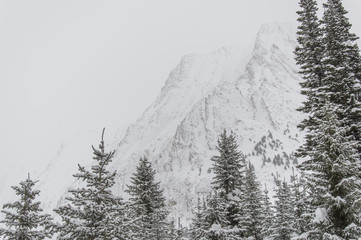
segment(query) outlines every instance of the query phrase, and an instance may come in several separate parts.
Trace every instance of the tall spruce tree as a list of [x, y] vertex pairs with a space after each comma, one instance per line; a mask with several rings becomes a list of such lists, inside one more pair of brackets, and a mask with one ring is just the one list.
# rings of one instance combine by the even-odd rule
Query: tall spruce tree
[[135, 172], [131, 178], [131, 183], [126, 191], [130, 194], [130, 206], [131, 216], [133, 220], [132, 229], [133, 232], [132, 239], [137, 240], [164, 240], [169, 239], [168, 235], [170, 228], [167, 219], [168, 212], [165, 209], [165, 199], [163, 196], [163, 191], [160, 187], [160, 183], [155, 181], [155, 171], [146, 157], [142, 157]]
[[273, 224], [270, 230], [271, 235], [267, 237], [267, 239], [278, 240], [290, 240], [294, 236], [296, 236], [296, 230], [294, 226], [294, 219], [295, 221], [293, 203], [292, 201], [290, 188], [286, 181], [280, 182], [282, 181], [277, 180], [277, 186], [275, 198], [275, 205], [274, 207], [275, 211], [275, 215]]
[[265, 240], [271, 233], [271, 229], [273, 225], [274, 221], [274, 212], [272, 208], [272, 205], [269, 198], [268, 193], [267, 187], [265, 184], [265, 189], [263, 195], [263, 219], [262, 224], [261, 235]]
[[323, 42], [325, 50], [324, 56], [322, 63], [324, 67], [325, 75], [323, 83], [319, 90], [319, 95], [335, 104], [338, 118], [346, 129], [346, 134], [353, 137], [358, 143], [358, 151], [361, 159], [361, 100], [357, 95], [361, 90], [361, 62], [360, 51], [356, 41], [359, 38], [354, 34], [350, 32], [351, 26], [349, 20], [346, 16], [347, 12], [344, 8], [341, 0], [328, 0], [324, 5], [325, 10], [322, 21], [324, 28], [324, 35]]
[[219, 153], [219, 156], [213, 156], [211, 160], [213, 161], [213, 165], [212, 169], [215, 175], [213, 178], [214, 180], [212, 183], [213, 188], [221, 194], [219, 195], [226, 197], [228, 194], [233, 192], [233, 191], [242, 187], [242, 183], [244, 163], [244, 158], [242, 153], [238, 151], [238, 145], [236, 141], [235, 136], [232, 131], [230, 135], [227, 135], [227, 131], [224, 129], [218, 140], [218, 144], [216, 147]]
[[292, 169], [293, 173], [291, 177], [291, 187], [290, 185], [292, 199], [294, 208], [295, 219], [295, 223], [294, 226], [297, 231], [297, 234], [301, 235], [302, 234], [306, 231], [307, 219], [306, 211], [307, 207], [307, 199], [305, 182], [303, 176], [299, 177], [294, 173], [294, 169]]
[[[328, 102], [323, 109], [323, 117], [317, 120], [320, 127], [318, 131], [312, 133], [312, 136], [318, 143], [309, 154], [311, 158], [300, 165], [300, 169], [304, 171], [306, 180], [307, 188], [311, 190], [308, 194], [310, 195], [312, 207], [310, 208], [312, 212], [314, 220], [310, 224], [308, 235], [310, 239], [320, 239], [332, 236], [341, 239], [357, 239], [357, 236], [361, 236], [361, 224], [360, 220], [361, 204], [361, 182], [358, 176], [361, 165], [356, 148], [358, 143], [352, 137], [347, 135], [347, 131], [334, 112], [335, 104]], [[320, 218], [321, 214], [324, 217]]]
[[242, 214], [243, 210], [240, 204], [244, 190], [244, 158], [241, 152], [238, 151], [238, 146], [236, 142], [234, 133], [228, 135], [225, 129], [219, 137], [216, 148], [219, 152], [219, 156], [214, 156], [210, 159], [213, 161], [213, 165], [212, 169], [214, 174], [212, 185], [213, 195], [207, 202], [207, 206], [194, 219], [192, 227], [194, 236], [198, 237], [194, 239], [240, 239], [244, 234], [239, 231], [239, 218]]
[[39, 195], [40, 191], [38, 190], [32, 190], [36, 182], [32, 181], [29, 176], [26, 180], [20, 182], [19, 186], [11, 186], [20, 198], [19, 200], [12, 203], [4, 204], [3, 209], [1, 212], [5, 214], [5, 219], [0, 222], [6, 226], [0, 229], [0, 236], [2, 236], [4, 240], [36, 240], [49, 239], [53, 236], [52, 230], [53, 226], [52, 219], [49, 214], [42, 214], [42, 210], [40, 207], [40, 202], [34, 202], [35, 198]]
[[243, 209], [239, 207], [244, 190], [244, 182], [243, 184], [245, 162], [243, 154], [238, 149], [238, 145], [234, 134], [232, 131], [229, 136], [224, 128], [223, 133], [219, 137], [216, 148], [219, 152], [219, 156], [214, 156], [210, 159], [213, 161], [213, 165], [212, 169], [215, 174], [213, 178], [212, 187], [216, 194], [228, 204], [225, 210], [227, 215], [227, 220], [230, 224], [229, 228], [238, 228], [239, 225], [238, 216], [242, 214]]
[[110, 152], [105, 152], [104, 139], [104, 129], [98, 150], [92, 146], [94, 156], [95, 164], [91, 166], [91, 170], [87, 170], [86, 168], [79, 165], [78, 173], [72, 175], [79, 180], [86, 183], [86, 186], [68, 191], [71, 195], [65, 199], [67, 203], [54, 211], [61, 217], [62, 221], [57, 228], [58, 234], [58, 239], [87, 240], [114, 239], [129, 239], [127, 230], [125, 226], [125, 206], [121, 198], [113, 195], [111, 189], [115, 183], [116, 171], [111, 172], [107, 168], [112, 161], [114, 155], [114, 151]]
[[[314, 94], [306, 94], [308, 102], [316, 103], [309, 105], [309, 117], [300, 124], [301, 129], [307, 130], [306, 142], [298, 151], [298, 155], [306, 158], [299, 168], [304, 171], [307, 189], [306, 201], [309, 205], [302, 217], [308, 223], [305, 228], [306, 232], [302, 235], [304, 239], [356, 239], [360, 234], [360, 216], [354, 212], [360, 212], [360, 208], [361, 154], [361, 104], [359, 94], [361, 90], [361, 61], [359, 49], [356, 43], [357, 37], [350, 32], [351, 24], [346, 16], [347, 12], [343, 7], [341, 0], [328, 0], [324, 5], [325, 11], [321, 22], [322, 26], [322, 40], [321, 65], [322, 72], [320, 84], [312, 88]], [[296, 59], [302, 70], [307, 64], [317, 66], [311, 59], [296, 51]], [[314, 11], [304, 5], [303, 9], [305, 13]], [[318, 41], [318, 37], [310, 38], [310, 41]], [[307, 83], [307, 75], [303, 74], [303, 77]], [[299, 37], [305, 34], [298, 31]], [[298, 43], [303, 47], [302, 42]], [[306, 1], [310, 3], [316, 1]], [[301, 21], [301, 26], [305, 23]]]
[[249, 162], [245, 172], [244, 183], [244, 191], [240, 206], [243, 210], [242, 209], [242, 214], [236, 216], [239, 223], [239, 228], [242, 233], [244, 237], [248, 237], [257, 240], [262, 240], [262, 224], [265, 218], [263, 210], [264, 210], [263, 199], [262, 193], [260, 187], [260, 183], [258, 182], [255, 174], [253, 165]]
[[[307, 130], [318, 129], [310, 113], [315, 114], [323, 102], [317, 92], [322, 85], [324, 74], [324, 69], [322, 61], [324, 53], [324, 46], [322, 43], [322, 29], [317, 14], [318, 9], [316, 0], [300, 0], [299, 3], [301, 10], [297, 11], [299, 24], [297, 34], [298, 47], [296, 47], [295, 54], [296, 63], [300, 66], [300, 71], [299, 72], [304, 80], [300, 83], [302, 88], [301, 93], [306, 96], [306, 99], [298, 110], [308, 114], [308, 116], [298, 125], [301, 130], [309, 129]], [[316, 143], [306, 134], [306, 141], [304, 145], [298, 149], [297, 156], [306, 157], [307, 153]]]

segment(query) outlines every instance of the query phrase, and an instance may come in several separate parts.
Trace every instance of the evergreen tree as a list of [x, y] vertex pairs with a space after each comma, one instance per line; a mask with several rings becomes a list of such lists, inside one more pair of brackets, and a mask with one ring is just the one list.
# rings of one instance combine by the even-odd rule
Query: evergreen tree
[[265, 217], [263, 213], [263, 208], [264, 206], [262, 200], [262, 193], [260, 187], [260, 183], [257, 181], [253, 166], [249, 162], [245, 175], [244, 182], [245, 184], [244, 191], [240, 206], [243, 210], [242, 215], [238, 215], [239, 227], [241, 231], [245, 237], [251, 237], [256, 240], [261, 240], [262, 238], [261, 229], [262, 231], [262, 224]]
[[323, 110], [323, 118], [317, 119], [320, 128], [317, 132], [313, 132], [312, 136], [318, 143], [309, 154], [311, 158], [300, 165], [300, 169], [304, 171], [307, 183], [307, 188], [312, 189], [309, 193], [311, 200], [311, 212], [313, 219], [310, 225], [308, 235], [310, 239], [322, 239], [322, 237], [331, 236], [347, 239], [357, 239], [357, 236], [361, 236], [361, 224], [360, 220], [361, 204], [361, 182], [358, 176], [361, 165], [356, 148], [358, 143], [350, 136], [347, 136], [347, 131], [334, 112], [335, 104], [327, 103]]
[[293, 204], [291, 196], [290, 188], [285, 180], [281, 183], [278, 179], [277, 181], [277, 186], [275, 198], [276, 198], [275, 203], [275, 212], [274, 223], [270, 229], [271, 235], [266, 239], [279, 240], [289, 240], [296, 235], [296, 230], [294, 227], [294, 219], [295, 221]]
[[209, 198], [203, 208], [193, 221], [191, 234], [193, 240], [224, 240], [235, 239], [233, 231], [229, 227], [230, 224], [227, 219], [227, 214], [225, 210], [228, 207], [223, 198], [216, 194]]
[[291, 177], [291, 191], [295, 217], [295, 223], [294, 227], [296, 228], [297, 232], [297, 234], [302, 234], [306, 231], [307, 215], [305, 215], [307, 207], [307, 198], [305, 184], [303, 176], [299, 178], [294, 172], [294, 168], [293, 170], [293, 174]]
[[325, 46], [325, 51], [323, 61], [325, 76], [323, 80], [323, 85], [319, 90], [319, 95], [335, 104], [338, 118], [346, 129], [346, 134], [353, 137], [358, 143], [358, 150], [360, 159], [361, 157], [361, 99], [358, 100], [357, 93], [361, 91], [361, 61], [360, 52], [356, 42], [358, 38], [355, 34], [350, 33], [351, 25], [348, 18], [346, 16], [347, 12], [344, 8], [341, 0], [328, 0], [324, 5], [325, 12], [322, 21], [324, 28], [324, 34], [323, 43]]
[[235, 139], [233, 132], [228, 136], [225, 129], [218, 139], [218, 144], [216, 148], [219, 152], [220, 156], [213, 156], [211, 160], [213, 161], [213, 165], [212, 169], [214, 172], [215, 176], [213, 177], [214, 181], [212, 183], [213, 188], [221, 194], [221, 196], [226, 196], [233, 191], [240, 188], [242, 184], [242, 169], [244, 166], [244, 161], [243, 154], [236, 149], [238, 149], [238, 145]]
[[212, 187], [227, 204], [225, 211], [227, 211], [227, 220], [230, 224], [230, 227], [238, 227], [239, 223], [236, 216], [243, 214], [239, 211], [243, 210], [239, 207], [244, 189], [243, 179], [244, 171], [244, 158], [242, 153], [238, 151], [238, 144], [232, 131], [230, 135], [228, 135], [225, 129], [218, 139], [216, 148], [219, 152], [219, 156], [212, 156], [213, 165], [212, 169], [215, 175], [213, 178]]
[[[302, 88], [301, 93], [307, 97], [302, 106], [298, 110], [308, 114], [308, 116], [299, 124], [299, 128], [303, 130], [307, 129], [311, 131], [318, 128], [310, 114], [315, 114], [323, 102], [318, 93], [319, 88], [322, 84], [324, 76], [324, 69], [322, 61], [324, 53], [324, 47], [322, 43], [322, 29], [317, 14], [318, 9], [316, 0], [300, 0], [299, 3], [301, 10], [297, 11], [299, 24], [297, 34], [298, 45], [295, 51], [295, 59], [300, 68], [300, 73], [304, 81], [300, 83]], [[312, 149], [315, 144], [314, 140], [307, 135], [306, 134], [305, 144], [298, 149], [296, 156], [305, 157], [310, 149]]]
[[165, 199], [163, 196], [163, 191], [160, 187], [160, 183], [155, 181], [155, 170], [153, 170], [151, 164], [146, 157], [142, 157], [136, 171], [131, 178], [131, 185], [129, 185], [127, 191], [131, 196], [130, 200], [131, 216], [134, 223], [132, 226], [133, 234], [132, 239], [141, 240], [163, 240], [168, 239], [169, 224], [166, 220], [168, 213], [165, 209]]
[[114, 239], [129, 239], [125, 225], [125, 206], [121, 198], [113, 195], [111, 189], [115, 183], [116, 172], [109, 171], [107, 167], [112, 161], [115, 151], [106, 153], [103, 139], [104, 135], [104, 129], [98, 150], [93, 147], [94, 160], [97, 162], [92, 166], [90, 171], [79, 165], [78, 173], [72, 176], [86, 183], [86, 186], [68, 191], [70, 196], [66, 197], [67, 203], [54, 211], [61, 216], [62, 222], [57, 228], [59, 234], [58, 239], [87, 240]]
[[[198, 195], [197, 202], [197, 210], [193, 219], [192, 218], [192, 222], [190, 230], [192, 239], [196, 240], [197, 239], [201, 239], [203, 235], [203, 228], [202, 230], [203, 224], [202, 213], [205, 209], [205, 207], [202, 207], [202, 205], [200, 201], [200, 197]], [[205, 206], [204, 204], [203, 206]]]
[[274, 220], [274, 214], [268, 193], [267, 187], [265, 184], [265, 189], [263, 195], [263, 219], [262, 224], [261, 235], [265, 240], [271, 233], [271, 227], [273, 226]]
[[11, 186], [20, 198], [19, 200], [12, 203], [3, 204], [3, 209], [1, 212], [5, 214], [5, 219], [0, 222], [7, 227], [0, 229], [0, 236], [2, 236], [4, 240], [36, 240], [49, 239], [53, 236], [52, 230], [53, 226], [51, 217], [47, 214], [41, 214], [42, 210], [40, 207], [40, 202], [34, 202], [35, 198], [39, 195], [40, 191], [38, 190], [32, 190], [36, 182], [32, 181], [29, 176], [25, 181], [20, 182], [19, 186]]
[[[322, 19], [321, 64], [316, 64], [309, 58], [305, 57], [296, 50], [296, 59], [302, 70], [308, 64], [312, 67], [321, 66], [321, 73], [320, 84], [309, 88], [314, 89], [310, 94], [306, 94], [308, 102], [313, 104], [308, 105], [309, 110], [303, 112], [309, 113], [309, 117], [301, 123], [300, 128], [307, 131], [306, 142], [298, 151], [298, 155], [306, 159], [299, 167], [305, 174], [306, 187], [308, 191], [305, 200], [309, 205], [302, 215], [303, 220], [307, 222], [303, 239], [356, 239], [360, 234], [360, 217], [361, 147], [361, 100], [358, 95], [361, 91], [361, 61], [359, 49], [356, 43], [357, 38], [355, 34], [350, 33], [351, 24], [346, 16], [347, 12], [343, 7], [341, 0], [328, 0], [324, 5], [325, 12]], [[304, 14], [315, 12], [310, 8], [306, 8], [303, 5]], [[310, 41], [319, 42], [319, 37], [310, 37]], [[304, 33], [298, 31], [299, 37], [303, 37]], [[303, 74], [303, 78], [308, 81], [307, 75]], [[303, 47], [302, 43], [299, 39], [299, 44]], [[306, 1], [310, 3], [316, 1]]]

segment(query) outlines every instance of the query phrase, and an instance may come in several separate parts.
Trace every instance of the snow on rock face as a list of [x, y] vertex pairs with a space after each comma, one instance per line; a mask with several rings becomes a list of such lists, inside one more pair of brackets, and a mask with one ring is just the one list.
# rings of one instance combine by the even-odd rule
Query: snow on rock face
[[[168, 206], [177, 222], [179, 217], [184, 225], [188, 223], [198, 197], [210, 193], [213, 174], [211, 170], [212, 163], [209, 158], [218, 153], [215, 149], [218, 136], [224, 129], [235, 131], [240, 149], [245, 155], [246, 159], [253, 163], [260, 181], [267, 184], [268, 192], [273, 193], [273, 177], [277, 175], [288, 180], [292, 167], [296, 161], [292, 156], [292, 152], [299, 146], [302, 138], [296, 127], [303, 116], [295, 110], [302, 102], [299, 84], [300, 79], [294, 59], [293, 53], [296, 43], [295, 26], [286, 24], [266, 24], [259, 31], [254, 48], [247, 51], [237, 48], [227, 47], [211, 53], [199, 55], [188, 55], [182, 58], [181, 62], [170, 74], [158, 97], [136, 122], [129, 127], [126, 132], [116, 137], [114, 143], [107, 147], [108, 151], [115, 149], [116, 155], [110, 167], [119, 173], [118, 183], [114, 189], [116, 193], [126, 198], [124, 191], [142, 155], [147, 155], [157, 172], [157, 177], [165, 191]], [[64, 192], [75, 184], [72, 175], [77, 171], [77, 163], [86, 166], [90, 165], [91, 153], [90, 144], [97, 146], [100, 138], [98, 129], [96, 134], [92, 133], [76, 138], [64, 148], [58, 158], [54, 160], [40, 178], [41, 201], [45, 210], [49, 211], [58, 206], [64, 198]], [[106, 133], [105, 143], [111, 142], [110, 135]], [[78, 154], [79, 149], [84, 149]]]
[[251, 57], [244, 60], [249, 54], [235, 48], [223, 48], [213, 53], [202, 55], [189, 55], [183, 58], [178, 66], [172, 71], [159, 96], [135, 124], [129, 128], [124, 138], [120, 143], [113, 166], [121, 174], [119, 188], [123, 190], [138, 162], [139, 156], [147, 155], [157, 171], [157, 176], [163, 187], [170, 207], [175, 213], [175, 218], [188, 219], [192, 214], [192, 210], [198, 195], [207, 194], [211, 189], [212, 176], [210, 156], [217, 154], [215, 147], [218, 136], [224, 128], [234, 131], [238, 138], [239, 148], [255, 166], [258, 177], [263, 182], [267, 183], [269, 190], [272, 194], [273, 177], [277, 175], [287, 179], [296, 160], [290, 155], [298, 146], [301, 138], [296, 127], [302, 117], [295, 109], [301, 105], [302, 99], [300, 92], [298, 71], [294, 60], [293, 52], [296, 45], [295, 26], [286, 24], [266, 24], [260, 30]]

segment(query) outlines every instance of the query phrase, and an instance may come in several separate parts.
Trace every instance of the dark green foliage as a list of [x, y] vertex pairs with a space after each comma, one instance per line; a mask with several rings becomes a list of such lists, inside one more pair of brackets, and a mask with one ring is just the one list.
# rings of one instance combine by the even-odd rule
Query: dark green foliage
[[261, 189], [260, 190], [260, 185], [256, 178], [253, 166], [249, 163], [245, 173], [244, 182], [244, 190], [240, 204], [240, 208], [242, 208], [242, 214], [236, 216], [239, 223], [239, 227], [244, 237], [252, 237], [256, 240], [262, 240], [262, 224], [265, 218], [264, 208]]
[[[299, 46], [296, 52], [296, 60], [301, 69], [301, 74], [305, 81], [302, 86], [304, 89], [303, 94], [307, 95], [307, 100], [301, 110], [309, 115], [300, 125], [301, 129], [307, 131], [306, 143], [299, 148], [298, 156], [305, 158], [299, 168], [304, 172], [307, 192], [304, 198], [305, 209], [300, 219], [306, 223], [303, 230], [298, 228], [299, 233], [304, 231], [301, 235], [303, 239], [355, 239], [361, 235], [360, 208], [361, 190], [361, 160], [361, 103], [358, 95], [361, 91], [361, 60], [355, 34], [350, 33], [351, 25], [346, 15], [347, 11], [343, 8], [341, 0], [327, 0], [324, 6], [324, 13], [322, 21], [318, 21], [316, 15], [316, 0], [299, 0], [302, 11], [298, 12], [300, 25], [298, 35]], [[309, 22], [313, 23], [316, 34], [312, 36]], [[306, 15], [312, 16], [312, 21], [307, 21]], [[316, 47], [311, 47], [307, 42], [314, 43]], [[317, 58], [315, 50], [319, 53]]]
[[238, 146], [235, 139], [235, 136], [232, 132], [228, 137], [225, 129], [218, 139], [218, 144], [216, 148], [219, 152], [220, 156], [213, 156], [211, 160], [213, 161], [213, 167], [212, 169], [215, 175], [212, 184], [214, 189], [218, 191], [222, 196], [226, 196], [233, 191], [241, 187], [242, 183], [242, 169], [244, 166], [243, 160], [244, 162], [243, 154], [237, 150]]
[[322, 21], [324, 28], [324, 34], [323, 43], [325, 46], [325, 52], [323, 60], [325, 75], [323, 81], [323, 85], [319, 90], [320, 95], [335, 104], [337, 116], [339, 120], [345, 120], [341, 123], [347, 128], [346, 134], [351, 136], [359, 143], [358, 148], [359, 153], [361, 157], [361, 99], [357, 99], [357, 94], [361, 89], [361, 61], [360, 52], [356, 42], [358, 38], [355, 34], [350, 33], [351, 25], [346, 16], [347, 12], [344, 8], [341, 0], [328, 0], [324, 5], [325, 10]]
[[318, 224], [314, 224], [311, 228], [312, 234], [316, 236], [315, 238], [320, 237], [325, 233], [348, 239], [347, 236], [353, 236], [349, 229], [352, 227], [352, 232], [361, 233], [361, 226], [359, 213], [361, 212], [360, 195], [361, 197], [361, 183], [358, 177], [359, 171], [361, 164], [358, 158], [358, 154], [356, 150], [357, 142], [347, 135], [345, 130], [333, 110], [335, 108], [333, 104], [329, 103], [324, 106], [322, 119], [318, 119], [320, 130], [311, 134], [318, 143], [313, 150], [309, 153], [310, 159], [304, 162], [300, 165], [300, 169], [304, 171], [307, 182], [307, 188], [311, 190], [309, 193], [314, 212], [322, 212], [326, 217], [322, 219], [318, 219]]
[[218, 139], [218, 144], [216, 147], [219, 152], [219, 156], [212, 156], [213, 165], [212, 169], [215, 174], [213, 178], [212, 186], [213, 190], [213, 196], [207, 200], [207, 204], [202, 208], [198, 208], [199, 210], [192, 224], [192, 235], [194, 239], [239, 239], [244, 234], [239, 231], [239, 219], [242, 214], [241, 201], [244, 189], [244, 158], [241, 152], [238, 151], [238, 146], [236, 142], [234, 133], [228, 135], [225, 129]]
[[270, 232], [268, 239], [277, 240], [289, 240], [296, 235], [296, 229], [294, 228], [295, 218], [294, 208], [290, 188], [285, 181], [281, 182], [277, 179], [277, 186], [275, 198], [275, 204], [274, 208], [275, 210], [275, 214], [273, 224], [269, 230]]
[[224, 199], [217, 195], [214, 195], [207, 200], [203, 207], [199, 207], [199, 211], [196, 215], [196, 217], [193, 221], [191, 232], [192, 240], [226, 240], [231, 239], [234, 234], [229, 226], [230, 224], [227, 219], [227, 212], [224, 210], [227, 209], [227, 205], [224, 200]]
[[262, 207], [263, 212], [262, 213], [263, 217], [261, 233], [261, 236], [264, 238], [270, 235], [271, 233], [271, 227], [273, 226], [274, 220], [274, 212], [268, 195], [268, 191], [266, 186], [263, 194]]
[[165, 199], [163, 196], [163, 191], [160, 187], [159, 182], [155, 182], [155, 172], [152, 168], [151, 163], [144, 157], [142, 157], [136, 171], [131, 179], [131, 185], [129, 185], [127, 191], [130, 195], [130, 211], [133, 224], [131, 225], [133, 234], [132, 235], [132, 239], [137, 240], [162, 240], [169, 239], [170, 223], [167, 222], [167, 217], [168, 213], [165, 209]]
[[36, 240], [49, 239], [53, 236], [52, 230], [53, 226], [51, 217], [47, 214], [41, 214], [42, 210], [40, 207], [40, 202], [34, 202], [35, 198], [39, 195], [40, 191], [32, 189], [36, 182], [32, 181], [30, 177], [24, 181], [20, 182], [19, 186], [11, 186], [20, 198], [19, 200], [12, 203], [4, 204], [3, 209], [1, 212], [5, 214], [5, 219], [0, 222], [7, 227], [0, 229], [0, 236], [2, 236], [4, 240]]
[[[324, 75], [324, 68], [322, 64], [322, 59], [324, 55], [324, 47], [322, 43], [322, 30], [317, 15], [317, 2], [314, 0], [300, 0], [299, 3], [301, 10], [297, 12], [299, 16], [297, 20], [299, 21], [297, 36], [298, 45], [295, 51], [296, 59], [297, 64], [300, 66], [300, 73], [303, 79], [301, 85], [302, 89], [301, 93], [307, 97], [306, 101], [303, 102], [303, 106], [297, 110], [310, 114], [311, 113], [316, 114], [319, 107], [323, 102], [318, 93], [318, 88], [322, 86]], [[306, 143], [297, 151], [297, 156], [303, 157], [307, 156], [307, 152], [316, 144], [313, 139], [306, 135]], [[310, 130], [317, 129], [317, 126], [313, 120], [313, 116], [310, 115], [299, 124], [301, 130], [309, 129]]]
[[79, 172], [74, 175], [74, 177], [86, 183], [86, 186], [68, 191], [71, 195], [66, 198], [67, 203], [54, 211], [61, 216], [62, 222], [57, 228], [59, 234], [58, 239], [86, 240], [105, 239], [128, 239], [127, 234], [128, 232], [124, 226], [125, 218], [125, 213], [124, 204], [121, 198], [113, 195], [110, 188], [115, 184], [115, 180], [116, 172], [111, 172], [106, 168], [112, 160], [114, 152], [106, 153], [103, 139], [104, 129], [98, 150], [93, 147], [95, 164], [92, 166], [90, 171], [79, 165]]
[[294, 226], [297, 232], [297, 234], [301, 234], [305, 232], [308, 219], [307, 218], [306, 209], [308, 208], [307, 203], [306, 187], [303, 176], [299, 178], [296, 174], [295, 176], [294, 171], [293, 170], [293, 174], [291, 177], [291, 185], [290, 187], [291, 191], [294, 210], [295, 219]]

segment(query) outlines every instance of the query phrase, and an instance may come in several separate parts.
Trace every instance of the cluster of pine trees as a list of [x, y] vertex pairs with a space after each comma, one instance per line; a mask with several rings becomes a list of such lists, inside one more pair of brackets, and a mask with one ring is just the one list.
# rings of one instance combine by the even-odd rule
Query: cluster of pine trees
[[197, 209], [190, 230], [192, 240], [209, 240], [252, 239], [256, 240], [267, 239], [284, 240], [297, 236], [301, 233], [304, 225], [301, 221], [300, 216], [303, 211], [304, 206], [302, 201], [304, 190], [302, 183], [302, 179], [294, 175], [291, 180], [291, 184], [276, 178], [275, 200], [275, 204], [271, 205], [267, 190], [262, 192], [262, 188], [255, 175], [254, 168], [250, 162], [246, 162], [242, 153], [237, 150], [238, 146], [233, 133], [229, 134], [224, 130], [218, 140], [217, 149], [220, 155], [212, 157], [214, 177], [212, 184], [212, 194], [202, 199], [198, 199]]
[[155, 180], [155, 172], [147, 158], [141, 158], [137, 168], [126, 191], [130, 194], [130, 201], [125, 201], [120, 197], [113, 194], [111, 190], [115, 183], [116, 172], [107, 169], [113, 158], [114, 152], [105, 152], [104, 139], [103, 141], [104, 129], [98, 150], [93, 147], [93, 151], [95, 163], [89, 170], [82, 166], [78, 165], [78, 172], [72, 176], [84, 183], [82, 187], [70, 190], [63, 205], [54, 210], [60, 219], [60, 223], [56, 223], [50, 215], [41, 213], [40, 202], [35, 202], [35, 198], [39, 194], [39, 190], [32, 189], [36, 182], [32, 181], [29, 177], [18, 186], [12, 187], [20, 199], [13, 203], [5, 204], [2, 211], [5, 215], [5, 219], [1, 222], [5, 227], [0, 229], [0, 236], [7, 240], [37, 240], [55, 238], [61, 240], [147, 240], [166, 240], [177, 239], [173, 227], [167, 219], [168, 213], [165, 208], [165, 199], [163, 195], [163, 191]]
[[295, 51], [297, 64], [301, 67], [300, 73], [304, 80], [301, 84], [306, 100], [300, 110], [308, 115], [299, 125], [300, 129], [306, 132], [306, 141], [298, 150], [296, 156], [304, 160], [298, 167], [303, 178], [293, 177], [290, 184], [276, 180], [277, 187], [274, 198], [274, 205], [270, 204], [267, 194], [262, 194], [250, 163], [246, 165], [238, 152], [234, 138], [223, 133], [218, 142], [219, 156], [213, 158], [214, 163], [213, 168], [215, 175], [213, 185], [213, 195], [200, 203], [192, 227], [192, 239], [268, 239], [287, 240], [291, 239], [328, 240], [361, 239], [361, 57], [356, 43], [357, 37], [349, 31], [351, 27], [341, 0], [327, 0], [324, 6], [324, 15], [320, 21], [317, 16], [318, 9], [316, 0], [300, 0], [298, 36], [298, 46]]
[[297, 63], [300, 67], [300, 72], [304, 80], [302, 84], [303, 92], [307, 99], [299, 110], [307, 114], [307, 118], [301, 122], [300, 128], [306, 132], [306, 142], [299, 148], [297, 156], [305, 159], [299, 168], [304, 174], [306, 191], [305, 202], [305, 209], [301, 215], [305, 224], [303, 233], [299, 239], [359, 239], [361, 235], [361, 81], [361, 59], [359, 49], [356, 43], [357, 36], [350, 32], [351, 24], [346, 16], [347, 12], [344, 8], [341, 0], [327, 0], [324, 6], [323, 18], [319, 20], [317, 16], [317, 2], [313, 0], [300, 0], [301, 10], [297, 12], [299, 16], [298, 39], [298, 46], [295, 52]]

